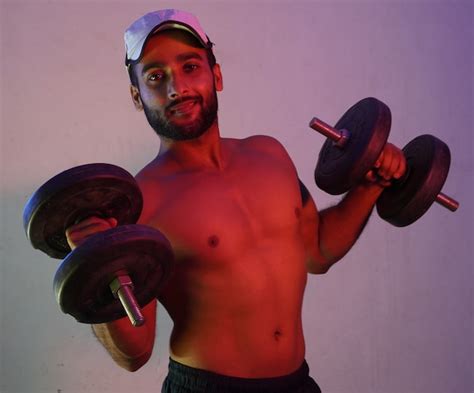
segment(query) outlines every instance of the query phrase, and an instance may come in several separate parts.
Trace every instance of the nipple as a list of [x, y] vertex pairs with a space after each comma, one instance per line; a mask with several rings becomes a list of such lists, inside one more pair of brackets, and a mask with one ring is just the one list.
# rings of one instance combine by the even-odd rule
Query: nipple
[[216, 248], [219, 244], [219, 238], [215, 235], [213, 235], [208, 238], [208, 245], [212, 248]]
[[296, 218], [298, 218], [299, 219], [301, 215], [301, 211], [300, 208], [296, 207], [295, 210], [295, 214]]

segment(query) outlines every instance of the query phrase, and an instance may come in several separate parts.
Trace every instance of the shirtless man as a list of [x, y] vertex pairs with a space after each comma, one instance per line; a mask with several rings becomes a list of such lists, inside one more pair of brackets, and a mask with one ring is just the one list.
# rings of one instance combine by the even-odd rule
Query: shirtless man
[[[349, 251], [361, 232], [377, 199], [392, 178], [399, 178], [405, 172], [405, 161], [400, 150], [388, 143], [377, 164], [377, 176], [369, 172], [365, 181], [351, 190], [337, 206], [318, 212], [312, 198], [299, 180], [295, 167], [282, 145], [269, 136], [255, 136], [241, 140], [221, 137], [217, 119], [217, 93], [224, 88], [221, 71], [212, 54], [212, 44], [193, 15], [177, 10], [162, 10], [144, 16], [130, 26], [125, 35], [132, 101], [138, 110], [143, 110], [151, 126], [161, 139], [159, 154], [136, 177], [144, 196], [144, 208], [139, 222], [161, 230], [172, 244], [177, 259], [172, 277], [161, 290], [158, 300], [167, 310], [174, 324], [170, 340], [170, 370], [162, 392], [321, 392], [316, 383], [308, 376], [301, 313], [307, 273], [323, 274]], [[143, 308], [147, 323], [137, 329], [126, 319], [93, 326], [95, 334], [118, 364], [128, 370], [135, 371], [149, 360], [154, 345], [157, 304], [156, 299]], [[106, 220], [92, 217], [68, 229], [67, 234], [71, 247], [75, 247], [91, 234], [115, 226], [117, 222], [112, 218]]]

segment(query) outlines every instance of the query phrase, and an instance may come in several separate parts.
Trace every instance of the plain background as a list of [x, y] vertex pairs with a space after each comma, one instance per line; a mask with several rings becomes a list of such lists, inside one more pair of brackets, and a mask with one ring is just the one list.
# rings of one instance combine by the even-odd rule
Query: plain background
[[353, 250], [325, 276], [310, 276], [304, 302], [304, 322], [308, 361], [314, 377], [327, 393], [470, 393], [474, 390], [473, 373], [473, 158], [473, 3], [469, 1], [173, 1], [117, 1], [111, 0], [71, 1], [5, 1], [1, 1], [1, 298], [1, 391], [6, 393], [133, 392], [157, 392], [166, 372], [170, 319], [160, 307], [158, 333], [153, 359], [134, 375], [116, 367], [91, 334], [90, 328], [61, 313], [54, 300], [52, 281], [58, 262], [31, 248], [22, 228], [22, 210], [29, 196], [49, 178], [63, 170], [83, 163], [106, 162], [117, 164], [135, 173], [156, 155], [159, 143], [142, 114], [135, 112], [129, 96], [127, 76], [123, 66], [123, 31], [132, 21], [148, 11], [172, 6], [194, 12], [215, 44], [215, 51], [223, 70], [225, 90], [219, 95], [221, 132], [224, 136], [243, 137], [254, 134], [269, 134], [279, 139], [286, 147], [320, 209], [335, 203], [341, 198], [327, 195], [313, 184], [313, 172], [323, 138], [307, 127], [313, 115], [334, 124], [347, 108], [363, 97], [376, 96], [391, 106], [393, 123], [390, 140], [401, 147], [420, 133], [433, 133], [451, 147], [452, 165], [444, 191], [459, 200], [462, 207], [454, 214], [436, 205], [416, 223], [404, 229], [395, 228], [374, 215]]

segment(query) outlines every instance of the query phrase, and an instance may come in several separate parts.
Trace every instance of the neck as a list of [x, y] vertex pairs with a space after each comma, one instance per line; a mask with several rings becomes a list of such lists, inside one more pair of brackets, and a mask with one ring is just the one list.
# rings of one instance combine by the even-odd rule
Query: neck
[[179, 141], [174, 140], [160, 136], [160, 149], [157, 158], [173, 161], [183, 169], [187, 170], [202, 169], [223, 169], [225, 162], [222, 146], [222, 141], [219, 130], [217, 119], [206, 132], [198, 138], [189, 140]]

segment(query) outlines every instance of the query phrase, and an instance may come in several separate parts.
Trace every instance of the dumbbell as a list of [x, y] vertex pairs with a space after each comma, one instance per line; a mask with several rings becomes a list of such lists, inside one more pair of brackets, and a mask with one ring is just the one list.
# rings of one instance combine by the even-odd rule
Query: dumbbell
[[[328, 138], [321, 149], [314, 175], [317, 186], [332, 195], [343, 194], [363, 179], [368, 171], [372, 169], [387, 142], [391, 126], [391, 112], [387, 105], [375, 98], [369, 97], [360, 101], [347, 110], [333, 128], [316, 117], [312, 119], [309, 126]], [[381, 218], [400, 228], [411, 224], [423, 215], [435, 201], [453, 212], [460, 206], [457, 201], [441, 192], [449, 171], [450, 161], [450, 151], [446, 144], [434, 136], [426, 134], [415, 138], [402, 149], [407, 162], [407, 171], [401, 179], [394, 180], [391, 186], [384, 190], [377, 202], [377, 211]]]
[[[62, 311], [73, 316], [79, 322], [93, 324], [109, 322], [127, 316], [134, 327], [142, 325], [145, 321], [140, 309], [155, 297], [171, 272], [174, 257], [170, 243], [160, 231], [150, 227], [136, 224], [143, 206], [142, 194], [133, 176], [125, 170], [115, 165], [98, 163], [78, 166], [60, 173], [43, 184], [30, 198], [24, 208], [23, 221], [25, 232], [33, 247], [42, 251], [53, 258], [63, 259], [56, 272], [53, 285], [56, 299]], [[117, 227], [92, 235], [72, 251], [67, 242], [65, 231], [72, 225], [92, 216], [117, 218]]]

